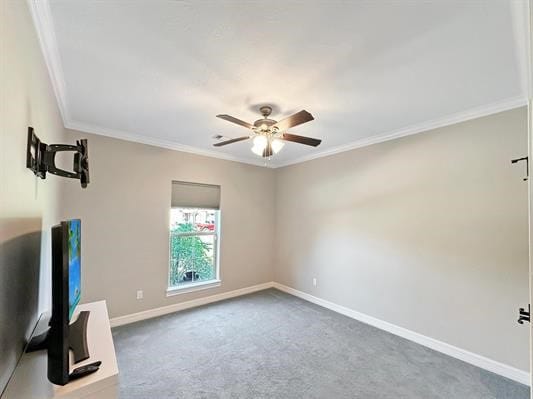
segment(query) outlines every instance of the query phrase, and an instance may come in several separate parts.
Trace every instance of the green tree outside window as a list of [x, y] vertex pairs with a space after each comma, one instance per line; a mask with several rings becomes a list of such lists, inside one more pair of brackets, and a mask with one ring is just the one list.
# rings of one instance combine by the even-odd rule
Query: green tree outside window
[[[170, 271], [169, 286], [175, 286], [190, 281], [205, 281], [214, 279], [216, 277], [212, 258], [213, 243], [202, 241], [201, 236], [189, 235], [180, 235], [180, 233], [196, 232], [192, 223], [180, 223], [171, 229], [170, 244]], [[207, 237], [214, 239], [214, 236], [202, 236]]]

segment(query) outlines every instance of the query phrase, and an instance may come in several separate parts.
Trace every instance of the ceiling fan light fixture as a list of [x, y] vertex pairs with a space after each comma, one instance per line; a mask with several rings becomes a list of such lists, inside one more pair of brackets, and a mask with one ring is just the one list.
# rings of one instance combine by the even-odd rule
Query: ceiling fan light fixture
[[273, 152], [276, 154], [283, 148], [285, 144], [282, 140], [275, 138], [274, 138], [271, 143]]
[[253, 142], [252, 152], [261, 157], [268, 143], [268, 140], [266, 136], [260, 135], [258, 135], [254, 137]]
[[255, 154], [259, 156], [262, 156], [263, 152], [266, 147], [260, 147], [256, 145], [254, 145], [251, 149], [251, 151]]
[[262, 149], [261, 150], [265, 148], [268, 142], [268, 140], [266, 136], [262, 135], [258, 135], [254, 137], [253, 141], [254, 147], [258, 147]]

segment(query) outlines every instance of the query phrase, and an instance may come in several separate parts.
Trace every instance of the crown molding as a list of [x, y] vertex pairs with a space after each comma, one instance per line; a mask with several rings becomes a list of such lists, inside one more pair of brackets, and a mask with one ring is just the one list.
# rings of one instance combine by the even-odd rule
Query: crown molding
[[528, 105], [527, 98], [520, 96], [483, 106], [478, 107], [421, 123], [412, 125], [399, 129], [378, 134], [371, 137], [360, 139], [347, 144], [334, 147], [320, 152], [316, 152], [275, 166], [277, 168], [285, 167], [319, 158], [325, 157], [367, 146], [416, 134], [422, 133], [443, 127], [494, 114]]
[[64, 126], [69, 129], [113, 138], [142, 144], [154, 146], [197, 155], [237, 162], [263, 167], [272, 168], [273, 166], [269, 164], [265, 164], [262, 159], [255, 160], [233, 156], [228, 154], [181, 144], [173, 141], [159, 138], [149, 137], [138, 134], [115, 129], [111, 129], [95, 125], [73, 121], [67, 121]]
[[66, 88], [62, 66], [59, 53], [53, 20], [48, 0], [27, 0], [28, 5], [36, 31], [42, 52], [49, 74], [53, 90], [55, 94], [62, 119], [64, 124], [69, 118], [68, 108], [67, 103]]

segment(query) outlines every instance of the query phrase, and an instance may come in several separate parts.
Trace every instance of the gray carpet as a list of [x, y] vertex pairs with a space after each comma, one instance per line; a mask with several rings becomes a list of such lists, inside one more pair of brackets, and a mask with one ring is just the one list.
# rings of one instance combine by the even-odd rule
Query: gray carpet
[[124, 399], [151, 398], [360, 398], [487, 399], [496, 398], [529, 399], [529, 388], [514, 382], [294, 297], [272, 289], [241, 297], [120, 327], [113, 329], [120, 371], [120, 397]]

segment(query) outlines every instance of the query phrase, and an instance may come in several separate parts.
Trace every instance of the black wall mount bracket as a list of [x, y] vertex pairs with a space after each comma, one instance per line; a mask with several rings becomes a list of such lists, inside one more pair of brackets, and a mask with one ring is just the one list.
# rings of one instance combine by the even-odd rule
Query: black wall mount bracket
[[519, 317], [517, 321], [520, 324], [524, 324], [524, 321], [530, 322], [530, 304], [528, 304], [528, 308], [527, 312], [524, 308], [519, 308]]
[[[88, 144], [86, 139], [77, 140], [76, 145], [58, 144], [47, 145], [40, 140], [35, 133], [33, 127], [28, 127], [28, 137], [27, 148], [26, 167], [33, 171], [35, 175], [44, 180], [47, 172], [56, 175], [80, 180], [82, 188], [86, 188], [90, 181], [89, 176]], [[55, 164], [55, 157], [58, 152], [63, 152], [70, 151], [74, 152], [73, 167], [73, 171], [68, 171], [58, 168]]]

